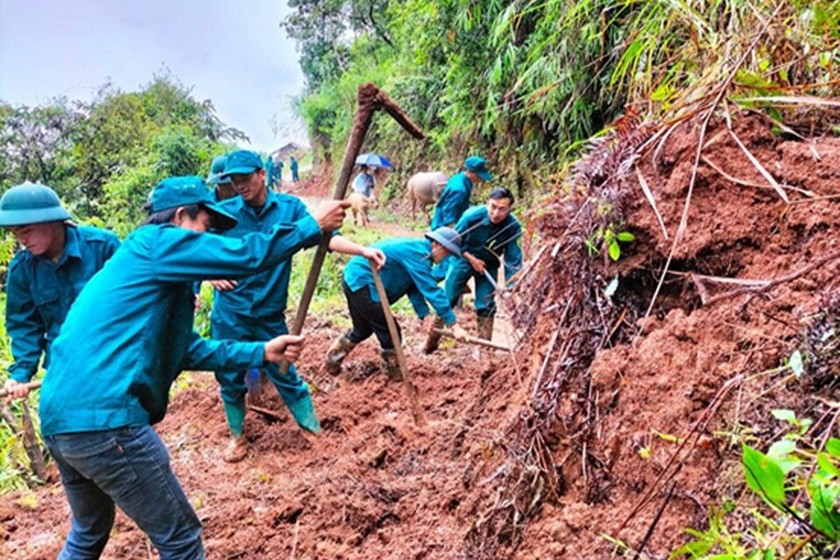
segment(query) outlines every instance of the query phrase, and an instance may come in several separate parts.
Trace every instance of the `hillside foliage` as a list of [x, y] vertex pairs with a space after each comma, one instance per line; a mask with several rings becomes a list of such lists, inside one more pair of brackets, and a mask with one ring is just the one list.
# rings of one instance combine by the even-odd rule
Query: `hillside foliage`
[[738, 67], [732, 95], [743, 98], [838, 94], [837, 71], [840, 60], [840, 4], [827, 0], [752, 0], [691, 0], [674, 2], [625, 0], [404, 0], [289, 0], [294, 12], [282, 25], [297, 42], [307, 87], [296, 106], [309, 129], [310, 137], [326, 159], [340, 159], [350, 125], [358, 84], [373, 81], [396, 99], [431, 138], [423, 144], [408, 141], [392, 122], [382, 119], [368, 135], [365, 150], [389, 153], [402, 177], [424, 167], [454, 171], [468, 154], [480, 152], [489, 157], [502, 182], [524, 194], [540, 190], [543, 180], [576, 156], [583, 141], [624, 113], [662, 118], [680, 104], [703, 96], [716, 83], [723, 81], [744, 52], [751, 53]]
[[224, 143], [244, 139], [244, 133], [225, 126], [216, 115], [211, 101], [195, 101], [190, 91], [169, 75], [160, 75], [138, 92], [122, 92], [108, 84], [103, 85], [91, 101], [70, 101], [61, 97], [39, 107], [15, 106], [0, 101], [0, 191], [25, 181], [39, 182], [54, 188], [76, 219], [105, 226], [124, 236], [142, 219], [141, 205], [146, 201], [152, 186], [167, 175], [204, 174], [212, 157], [226, 151]]

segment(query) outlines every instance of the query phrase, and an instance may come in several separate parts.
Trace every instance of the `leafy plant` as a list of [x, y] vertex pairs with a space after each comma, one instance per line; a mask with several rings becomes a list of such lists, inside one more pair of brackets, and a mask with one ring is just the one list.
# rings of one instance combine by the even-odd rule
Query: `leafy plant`
[[779, 409], [771, 412], [775, 418], [789, 425], [790, 431], [771, 445], [765, 453], [746, 443], [742, 443], [742, 465], [747, 487], [770, 508], [769, 516], [757, 508], [747, 508], [750, 531], [734, 531], [728, 528], [726, 516], [736, 511], [737, 504], [728, 501], [723, 510], [713, 510], [709, 518], [709, 527], [706, 531], [686, 530], [694, 539], [672, 553], [671, 558], [712, 559], [742, 559], [792, 558], [801, 550], [803, 557], [820, 557], [840, 544], [840, 438], [826, 438], [823, 448], [805, 439], [812, 422], [806, 418], [798, 419], [793, 410]]
[[621, 250], [620, 243], [628, 243], [635, 240], [635, 236], [631, 233], [626, 231], [616, 232], [611, 225], [605, 228], [599, 228], [586, 242], [587, 249], [591, 255], [596, 255], [601, 254], [604, 249], [611, 260], [618, 261], [621, 255]]

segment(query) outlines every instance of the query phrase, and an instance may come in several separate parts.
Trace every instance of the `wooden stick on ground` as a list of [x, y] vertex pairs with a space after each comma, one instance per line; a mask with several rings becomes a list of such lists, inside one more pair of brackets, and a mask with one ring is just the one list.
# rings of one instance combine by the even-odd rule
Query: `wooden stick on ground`
[[395, 320], [392, 314], [385, 289], [375, 265], [371, 262], [371, 269], [373, 277], [392, 340], [393, 341], [398, 363], [402, 374], [404, 385], [410, 402], [415, 424], [419, 427], [425, 426], [427, 422], [421, 405], [419, 399], [417, 388], [412, 382], [403, 351]]
[[[471, 336], [467, 336], [466, 342], [479, 345], [498, 350], [507, 351], [511, 351], [511, 348], [501, 344], [495, 343], [491, 341]], [[433, 332], [449, 338], [454, 338], [454, 334], [451, 331], [443, 329], [433, 329]]]
[[[0, 416], [18, 436], [30, 461], [30, 468], [35, 476], [42, 481], [46, 481], [46, 462], [31, 418], [31, 414], [25, 399], [21, 404], [22, 420], [18, 421], [11, 409], [4, 403], [0, 402]], [[39, 380], [25, 384], [32, 390], [40, 387], [42, 382]], [[8, 396], [8, 391], [0, 388], [0, 398]]]

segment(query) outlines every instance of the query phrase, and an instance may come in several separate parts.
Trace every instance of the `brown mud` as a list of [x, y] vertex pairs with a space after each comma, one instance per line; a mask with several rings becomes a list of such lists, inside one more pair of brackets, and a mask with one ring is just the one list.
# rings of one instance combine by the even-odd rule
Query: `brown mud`
[[[635, 548], [644, 538], [671, 483], [676, 487], [646, 546], [647, 558], [661, 558], [685, 541], [684, 527], [702, 527], [709, 512], [726, 495], [739, 495], [738, 448], [729, 436], [733, 431], [766, 439], [782, 429], [769, 415], [770, 408], [792, 408], [817, 420], [825, 415], [819, 398], [837, 398], [836, 384], [817, 389], [777, 368], [796, 346], [825, 294], [837, 288], [837, 258], [765, 291], [711, 299], [738, 286], [697, 276], [766, 280], [784, 277], [839, 250], [840, 199], [823, 199], [787, 205], [773, 189], [739, 185], [702, 162], [689, 209], [687, 233], [677, 248], [669, 275], [648, 322], [625, 324], [611, 347], [598, 353], [591, 366], [592, 392], [598, 411], [595, 443], [585, 452], [563, 442], [575, 436], [564, 431], [562, 408], [551, 445], [565, 485], [557, 497], [546, 498], [523, 529], [521, 544], [497, 543], [499, 558], [610, 558], [614, 547], [605, 535]], [[220, 460], [228, 435], [215, 381], [209, 374], [193, 374], [190, 387], [175, 394], [166, 419], [157, 427], [170, 451], [174, 469], [203, 522], [206, 551], [210, 559], [264, 558], [433, 559], [470, 558], [466, 535], [499, 506], [498, 472], [513, 425], [523, 408], [546, 350], [549, 327], [540, 323], [523, 346], [529, 352], [510, 355], [447, 342], [434, 356], [423, 356], [420, 321], [401, 317], [408, 357], [430, 425], [423, 429], [415, 427], [403, 387], [380, 373], [377, 343], [371, 338], [347, 358], [339, 383], [318, 372], [328, 344], [340, 332], [328, 317], [308, 320], [309, 341], [298, 368], [313, 384], [323, 432], [316, 437], [298, 431], [275, 397], [267, 406], [278, 411], [280, 420], [249, 411], [246, 432], [251, 447], [246, 460], [233, 466]], [[809, 143], [774, 135], [765, 121], [749, 117], [736, 126], [737, 135], [780, 183], [810, 191], [817, 197], [840, 193], [840, 139], [828, 138]], [[10, 493], [0, 499], [0, 558], [54, 559], [70, 524], [68, 508], [54, 471], [49, 483], [32, 494]], [[621, 284], [615, 300], [628, 308], [646, 310], [670, 247], [637, 184], [628, 204], [626, 228], [637, 236], [620, 261]], [[698, 130], [687, 125], [671, 135], [659, 154], [642, 159], [638, 167], [650, 186], [672, 239], [681, 218]], [[718, 125], [709, 135], [715, 142], [704, 152], [715, 166], [746, 183], [767, 183]], [[144, 535], [120, 513], [104, 559], [155, 558]], [[295, 189], [294, 195], [324, 196], [327, 191], [313, 179]], [[675, 467], [669, 461], [700, 420], [705, 420]], [[743, 373], [753, 376], [739, 384], [725, 384]], [[464, 311], [465, 324], [474, 329], [474, 316]], [[637, 509], [649, 490], [654, 498]], [[791, 200], [805, 199], [789, 190]]]

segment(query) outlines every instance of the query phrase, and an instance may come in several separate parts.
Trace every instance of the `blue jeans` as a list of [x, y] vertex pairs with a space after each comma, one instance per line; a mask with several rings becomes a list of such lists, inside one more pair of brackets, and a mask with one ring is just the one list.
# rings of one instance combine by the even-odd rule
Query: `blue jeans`
[[65, 493], [72, 511], [71, 529], [58, 560], [98, 559], [107, 542], [114, 522], [115, 503], [145, 532], [158, 550], [161, 560], [204, 560], [204, 553], [201, 537], [201, 524], [170, 467], [168, 452], [156, 433], [150, 426], [47, 436], [45, 442], [58, 467]]

